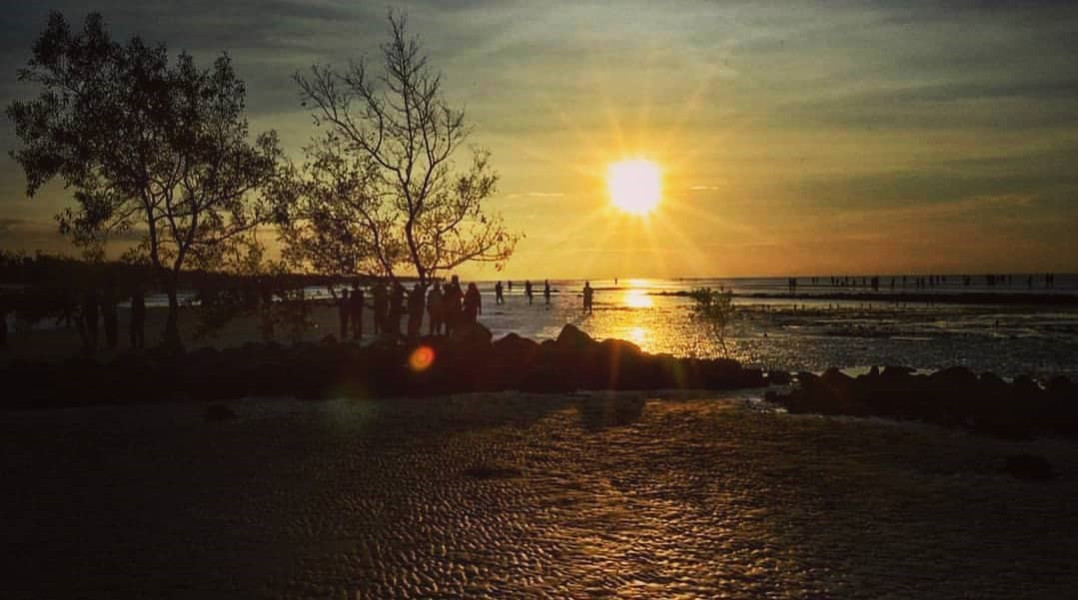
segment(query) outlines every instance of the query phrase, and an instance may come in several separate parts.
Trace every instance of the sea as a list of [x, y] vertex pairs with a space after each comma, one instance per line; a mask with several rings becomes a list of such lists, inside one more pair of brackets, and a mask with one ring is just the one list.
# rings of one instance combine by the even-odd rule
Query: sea
[[[581, 301], [585, 280], [552, 279], [549, 305], [543, 297], [543, 280], [532, 280], [534, 295], [530, 302], [524, 295], [524, 280], [513, 280], [511, 290], [506, 284], [504, 304], [495, 303], [494, 281], [477, 281], [483, 297], [481, 321], [497, 338], [511, 332], [538, 340], [556, 338], [566, 324], [572, 324], [597, 339], [614, 338], [629, 340], [647, 352], [700, 357], [726, 356], [758, 368], [819, 372], [834, 366], [854, 374], [877, 366], [900, 365], [928, 371], [963, 365], [978, 373], [990, 371], [1009, 379], [1023, 374], [1045, 381], [1060, 374], [1078, 380], [1078, 274], [1057, 274], [1050, 288], [1042, 275], [996, 276], [992, 285], [986, 276], [947, 275], [918, 286], [918, 276], [880, 276], [878, 290], [873, 290], [870, 277], [843, 277], [833, 286], [831, 277], [797, 277], [796, 294], [791, 294], [789, 278], [708, 278], [686, 279], [630, 278], [589, 280], [595, 292], [593, 311], [585, 314]], [[735, 312], [721, 342], [709, 328], [693, 319], [693, 302], [686, 293], [701, 287], [733, 291]], [[336, 329], [328, 315], [305, 339], [317, 340]], [[331, 299], [326, 288], [309, 288], [306, 295], [312, 299]], [[167, 306], [164, 296], [147, 297], [149, 306]], [[50, 320], [32, 327], [54, 328]], [[180, 295], [191, 301], [191, 293]]]
[[[957, 365], [1010, 378], [1024, 374], [1043, 380], [1059, 375], [1078, 378], [1078, 305], [1022, 304], [1019, 296], [1078, 296], [1078, 275], [1055, 275], [1054, 286], [1046, 289], [1042, 275], [1029, 282], [1027, 276], [1005, 278], [990, 286], [983, 276], [966, 283], [961, 276], [946, 276], [934, 285], [918, 288], [915, 277], [897, 278], [893, 292], [889, 277], [881, 277], [878, 291], [872, 291], [870, 278], [844, 279], [846, 286], [832, 286], [830, 277], [799, 277], [795, 297], [791, 297], [787, 278], [640, 279], [592, 280], [589, 284], [595, 289], [593, 312], [584, 313], [582, 299], [583, 280], [551, 280], [552, 295], [548, 305], [542, 295], [543, 281], [533, 281], [534, 295], [531, 303], [524, 295], [523, 281], [515, 281], [503, 304], [494, 304], [493, 282], [479, 282], [483, 297], [482, 321], [497, 337], [511, 332], [537, 339], [555, 338], [568, 322], [598, 339], [617, 338], [631, 341], [647, 352], [700, 357], [728, 356], [757, 368], [818, 372], [833, 366], [855, 373], [877, 366], [900, 365], [930, 371]], [[735, 312], [721, 344], [709, 328], [693, 319], [693, 302], [686, 292], [703, 287], [733, 291]], [[946, 296], [949, 301], [895, 301], [903, 295]], [[963, 297], [979, 297], [977, 302], [963, 303]], [[990, 295], [998, 295], [1000, 303], [992, 303]]]

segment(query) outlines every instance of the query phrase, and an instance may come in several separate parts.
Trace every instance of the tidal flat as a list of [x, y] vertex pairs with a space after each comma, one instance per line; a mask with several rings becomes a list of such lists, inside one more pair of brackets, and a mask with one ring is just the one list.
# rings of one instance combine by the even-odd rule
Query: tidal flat
[[[302, 401], [254, 398], [225, 403], [226, 412], [198, 402], [0, 413], [0, 462], [5, 489], [0, 505], [6, 527], [0, 542], [6, 560], [5, 597], [313, 598], [548, 597], [693, 598], [1060, 598], [1078, 590], [1078, 446], [1061, 440], [1007, 441], [913, 423], [784, 414], [758, 402], [752, 393], [655, 393], [563, 395], [483, 394], [416, 399]], [[1036, 482], [1013, 478], [1005, 469], [1008, 456], [1039, 455], [1051, 463], [1054, 479]]]

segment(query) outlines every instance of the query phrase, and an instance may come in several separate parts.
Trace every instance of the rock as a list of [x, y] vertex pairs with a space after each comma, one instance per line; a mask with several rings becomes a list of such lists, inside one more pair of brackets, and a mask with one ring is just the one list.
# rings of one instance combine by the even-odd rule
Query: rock
[[966, 368], [961, 366], [955, 366], [932, 373], [928, 378], [930, 384], [955, 389], [971, 390], [976, 387], [978, 380], [977, 376], [973, 372]]
[[1046, 481], [1054, 478], [1054, 474], [1052, 466], [1046, 459], [1040, 456], [1028, 454], [1019, 454], [1006, 457], [1005, 471], [1017, 479], [1029, 481]]
[[491, 346], [492, 335], [491, 331], [480, 323], [476, 322], [458, 326], [454, 329], [450, 338], [450, 343], [456, 346], [462, 346], [466, 348], [487, 347]]
[[886, 377], [899, 378], [911, 376], [915, 371], [915, 369], [903, 366], [886, 366], [880, 376]]
[[576, 353], [580, 353], [592, 349], [596, 344], [595, 340], [572, 324], [566, 324], [561, 331], [556, 341], [557, 346], [561, 350]]
[[514, 333], [510, 333], [492, 343], [496, 359], [507, 368], [522, 369], [531, 364], [537, 359], [539, 352], [539, 344], [530, 339], [524, 338]]
[[232, 420], [236, 419], [238, 415], [232, 410], [226, 406], [217, 404], [207, 407], [204, 417], [206, 421], [213, 422]]
[[767, 371], [767, 381], [769, 385], [786, 385], [791, 384], [792, 378], [789, 372], [780, 370], [778, 371]]

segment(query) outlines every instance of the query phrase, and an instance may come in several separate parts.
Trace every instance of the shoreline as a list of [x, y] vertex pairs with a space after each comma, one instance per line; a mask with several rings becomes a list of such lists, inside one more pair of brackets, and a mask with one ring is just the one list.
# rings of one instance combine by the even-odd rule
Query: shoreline
[[[1024, 293], [1006, 292], [956, 292], [952, 293], [934, 292], [899, 292], [881, 291], [872, 292], [770, 293], [765, 292], [743, 293], [733, 293], [734, 298], [768, 299], [817, 301], [836, 301], [876, 302], [891, 304], [913, 303], [924, 304], [960, 304], [984, 306], [996, 305], [1005, 306], [1051, 306], [1078, 307], [1078, 295], [1064, 292], [1055, 293], [1035, 292]], [[655, 291], [649, 295], [672, 297], [690, 297], [691, 293], [686, 291]]]

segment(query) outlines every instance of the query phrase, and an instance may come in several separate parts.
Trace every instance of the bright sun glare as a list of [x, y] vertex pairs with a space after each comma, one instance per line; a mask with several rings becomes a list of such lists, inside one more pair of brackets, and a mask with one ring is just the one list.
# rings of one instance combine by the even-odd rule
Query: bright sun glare
[[653, 211], [661, 199], [661, 174], [658, 165], [650, 161], [642, 159], [630, 159], [611, 164], [608, 169], [607, 180], [612, 203], [624, 212], [637, 215], [645, 215]]

